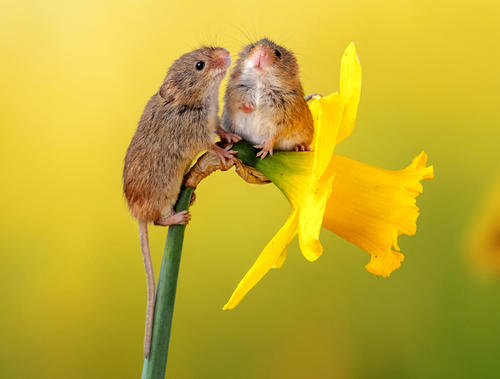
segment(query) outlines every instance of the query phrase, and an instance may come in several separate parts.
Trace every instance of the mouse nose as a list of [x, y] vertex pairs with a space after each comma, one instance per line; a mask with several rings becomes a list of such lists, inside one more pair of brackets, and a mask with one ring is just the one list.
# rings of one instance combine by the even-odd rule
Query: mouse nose
[[224, 48], [220, 48], [216, 53], [214, 61], [215, 61], [215, 65], [220, 68], [225, 68], [227, 69], [230, 65], [231, 61], [230, 54], [228, 50]]
[[260, 46], [256, 46], [251, 53], [250, 60], [255, 68], [262, 69], [266, 68], [270, 65], [270, 61], [268, 52], [263, 48]]

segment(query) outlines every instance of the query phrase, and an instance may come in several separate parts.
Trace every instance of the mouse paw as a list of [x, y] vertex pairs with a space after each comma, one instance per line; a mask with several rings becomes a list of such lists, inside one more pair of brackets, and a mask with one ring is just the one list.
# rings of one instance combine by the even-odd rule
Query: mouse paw
[[218, 131], [218, 133], [221, 138], [222, 139], [226, 140], [229, 143], [235, 143], [241, 140], [242, 139], [241, 137], [237, 135], [226, 131], [220, 128]]
[[247, 103], [243, 103], [240, 108], [244, 113], [250, 113], [254, 111], [255, 109], [251, 104]]
[[172, 211], [172, 213], [167, 217], [163, 217], [153, 223], [156, 225], [163, 226], [177, 225], [180, 224], [184, 225], [188, 224], [191, 218], [190, 212], [189, 211], [185, 211], [177, 212]]
[[232, 146], [233, 145], [230, 145], [224, 148], [222, 148], [216, 145], [213, 145], [213, 150], [225, 165], [226, 161], [233, 162], [235, 158], [234, 159], [234, 154], [238, 153], [234, 150], [230, 150]]
[[310, 146], [306, 144], [297, 144], [294, 148], [295, 153], [296, 152], [303, 151], [311, 151]]
[[168, 217], [170, 218], [172, 222], [170, 225], [174, 225], [179, 224], [184, 225], [188, 224], [191, 219], [191, 215], [189, 211], [187, 209], [186, 211], [177, 212], [179, 213], [174, 212]]
[[273, 154], [274, 138], [270, 138], [263, 143], [265, 144], [258, 145], [254, 145], [255, 148], [260, 148], [261, 150], [255, 155], [260, 158], [263, 159], [269, 154], [272, 156]]

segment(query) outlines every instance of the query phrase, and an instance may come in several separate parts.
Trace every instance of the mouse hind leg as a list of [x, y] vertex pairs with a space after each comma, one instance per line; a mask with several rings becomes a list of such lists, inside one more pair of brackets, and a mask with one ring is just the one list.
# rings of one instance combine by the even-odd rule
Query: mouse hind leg
[[[175, 212], [174, 208], [174, 204], [170, 203], [165, 204], [161, 207], [160, 216], [157, 220], [154, 221], [154, 225], [165, 226], [180, 224], [188, 224], [191, 218], [191, 213], [187, 210], [179, 212]], [[177, 196], [172, 196], [173, 198], [177, 198]]]
[[188, 224], [191, 219], [191, 213], [187, 210], [179, 212], [175, 212], [172, 207], [169, 212], [165, 213], [168, 215], [162, 215], [159, 219], [154, 221], [154, 225], [165, 226], [175, 225], [179, 224], [184, 225]]
[[158, 202], [156, 205], [159, 212], [159, 217], [154, 222], [155, 225], [166, 226], [181, 224], [185, 225], [189, 223], [191, 216], [190, 212], [187, 210], [179, 212], [175, 212], [174, 206], [179, 196], [183, 179], [184, 167], [188, 165], [189, 162], [185, 164], [179, 164], [170, 172], [165, 176], [172, 178], [166, 187], [162, 188], [161, 192], [161, 196], [158, 196]]

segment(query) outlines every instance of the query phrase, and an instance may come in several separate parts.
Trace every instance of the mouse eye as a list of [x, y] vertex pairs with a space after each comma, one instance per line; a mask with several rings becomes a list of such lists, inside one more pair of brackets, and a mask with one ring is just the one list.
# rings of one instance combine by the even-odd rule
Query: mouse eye
[[249, 46], [248, 50], [249, 54], [253, 49], [255, 47], [253, 44]]
[[277, 49], [275, 49], [274, 52], [275, 56], [279, 58], [281, 58], [281, 52]]
[[198, 61], [196, 64], [196, 70], [202, 70], [204, 67], [205, 66], [205, 62], [203, 61]]

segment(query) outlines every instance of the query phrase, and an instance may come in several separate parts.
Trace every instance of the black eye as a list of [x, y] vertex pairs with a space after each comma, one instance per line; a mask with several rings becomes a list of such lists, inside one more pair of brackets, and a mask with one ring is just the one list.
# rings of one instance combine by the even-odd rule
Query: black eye
[[255, 45], [250, 45], [248, 49], [249, 54], [252, 50], [253, 50], [254, 46]]
[[281, 57], [281, 52], [277, 49], [275, 49], [274, 52], [275, 56], [279, 58]]
[[196, 64], [196, 69], [198, 70], [202, 70], [204, 68], [205, 64], [205, 62], [203, 61], [198, 61]]

